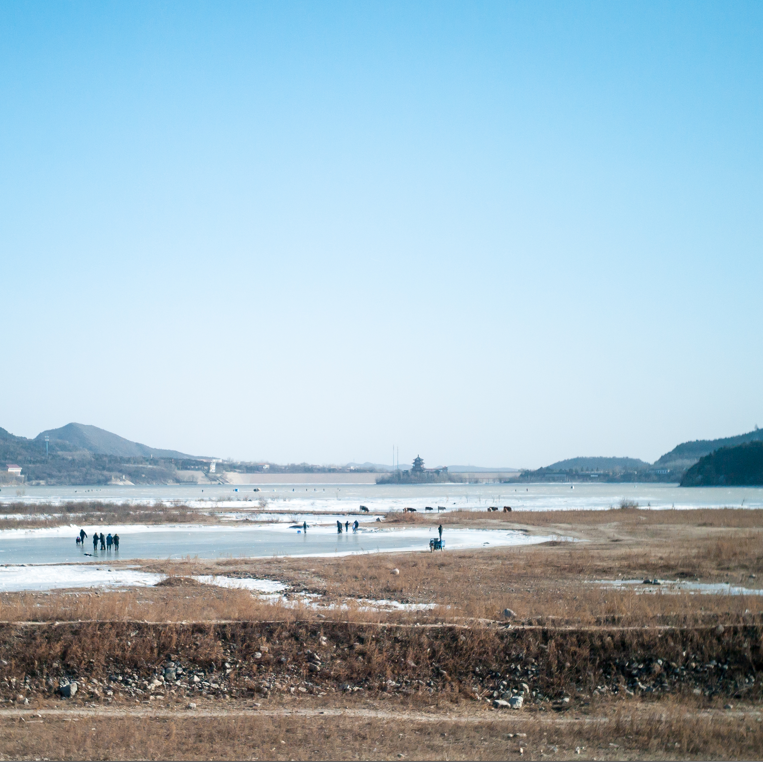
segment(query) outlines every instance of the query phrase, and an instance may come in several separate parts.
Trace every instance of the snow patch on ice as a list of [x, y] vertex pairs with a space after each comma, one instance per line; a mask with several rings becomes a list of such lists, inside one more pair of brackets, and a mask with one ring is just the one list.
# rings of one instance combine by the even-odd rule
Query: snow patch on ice
[[231, 589], [242, 589], [264, 593], [278, 593], [286, 590], [289, 586], [275, 580], [244, 578], [238, 578], [214, 575], [202, 575], [192, 577], [199, 582]]
[[131, 569], [117, 569], [106, 566], [84, 565], [35, 565], [25, 566], [0, 566], [0, 591], [7, 592], [30, 590], [48, 590], [81, 587], [97, 587], [152, 586], [163, 579], [164, 575]]

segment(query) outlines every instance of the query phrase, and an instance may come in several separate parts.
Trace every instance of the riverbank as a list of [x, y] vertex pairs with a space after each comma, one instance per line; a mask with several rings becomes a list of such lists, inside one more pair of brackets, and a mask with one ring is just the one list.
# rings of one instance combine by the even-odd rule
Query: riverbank
[[[446, 532], [487, 528], [574, 536], [579, 542], [329, 558], [239, 558], [156, 560], [131, 563], [133, 570], [157, 575], [158, 584], [118, 591], [91, 590], [0, 594], [0, 747], [15, 758], [242, 758], [535, 758], [663, 759], [759, 757], [763, 746], [760, 673], [763, 666], [763, 527], [757, 510], [649, 511], [629, 509], [604, 512], [399, 514], [386, 518], [391, 527], [426, 529], [442, 520]], [[741, 594], [700, 594], [654, 581], [731, 582]], [[219, 577], [249, 582], [250, 589], [213, 584]], [[79, 687], [73, 699], [60, 695], [74, 681]], [[611, 586], [615, 581], [639, 579], [650, 584]], [[94, 726], [102, 735], [100, 745], [88, 740]], [[510, 709], [503, 703], [521, 697], [521, 709]], [[255, 581], [278, 585], [258, 590]]]

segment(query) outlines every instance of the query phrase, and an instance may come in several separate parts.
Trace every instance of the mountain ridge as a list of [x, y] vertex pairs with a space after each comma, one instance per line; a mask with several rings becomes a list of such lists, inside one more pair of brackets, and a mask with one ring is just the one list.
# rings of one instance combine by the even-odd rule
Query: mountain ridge
[[153, 448], [143, 444], [132, 441], [95, 426], [72, 422], [62, 427], [41, 432], [34, 441], [44, 441], [45, 436], [49, 437], [50, 441], [65, 442], [82, 450], [98, 455], [107, 455], [119, 457], [145, 457], [191, 459], [196, 457], [178, 451]]
[[723, 447], [734, 447], [748, 442], [763, 441], [763, 431], [757, 428], [744, 434], [712, 440], [696, 440], [684, 442], [678, 445], [670, 451], [659, 458], [653, 465], [656, 468], [688, 469], [703, 457]]

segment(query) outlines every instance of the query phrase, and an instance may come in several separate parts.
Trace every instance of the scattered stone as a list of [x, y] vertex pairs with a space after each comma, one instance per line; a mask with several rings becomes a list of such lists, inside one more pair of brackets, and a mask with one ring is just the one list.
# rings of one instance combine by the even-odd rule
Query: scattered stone
[[65, 698], [71, 698], [77, 693], [78, 687], [77, 682], [72, 682], [61, 685], [58, 689], [61, 695]]
[[192, 702], [191, 702], [187, 704], [187, 709], [191, 710], [195, 710], [197, 707], [196, 703]]
[[508, 703], [511, 709], [518, 710], [523, 707], [523, 700], [524, 702], [523, 696], [515, 696], [509, 699]]
[[504, 708], [510, 708], [510, 702], [505, 700], [497, 699], [492, 701], [492, 706], [497, 709]]
[[503, 612], [503, 614], [504, 618], [508, 619], [512, 619], [516, 617], [516, 615], [514, 611], [509, 608], [505, 608]]
[[715, 629], [715, 634], [719, 636], [723, 634], [724, 630], [724, 629], [723, 625], [719, 624]]
[[731, 710], [733, 709], [733, 705], [731, 704], [725, 704], [724, 707], [725, 710]]
[[[392, 576], [393, 575], [398, 576], [400, 573], [399, 569], [395, 568], [391, 571]], [[403, 755], [399, 755], [397, 756], [401, 756]]]

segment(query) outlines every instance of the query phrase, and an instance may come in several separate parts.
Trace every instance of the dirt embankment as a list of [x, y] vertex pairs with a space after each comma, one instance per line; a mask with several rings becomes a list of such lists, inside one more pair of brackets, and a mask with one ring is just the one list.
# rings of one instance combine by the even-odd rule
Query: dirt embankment
[[339, 622], [301, 623], [152, 624], [128, 622], [0, 625], [0, 698], [20, 704], [37, 696], [57, 696], [65, 683], [77, 681], [76, 701], [148, 700], [152, 697], [265, 697], [274, 692], [322, 694], [342, 692], [393, 693], [428, 698], [435, 695], [492, 701], [522, 694], [526, 705], [561, 709], [572, 703], [589, 701], [592, 696], [631, 693], [638, 695], [688, 693], [760, 700], [759, 672], [763, 666], [763, 626], [759, 624], [660, 629], [596, 628], [575, 629], [432, 626], [359, 625]]

